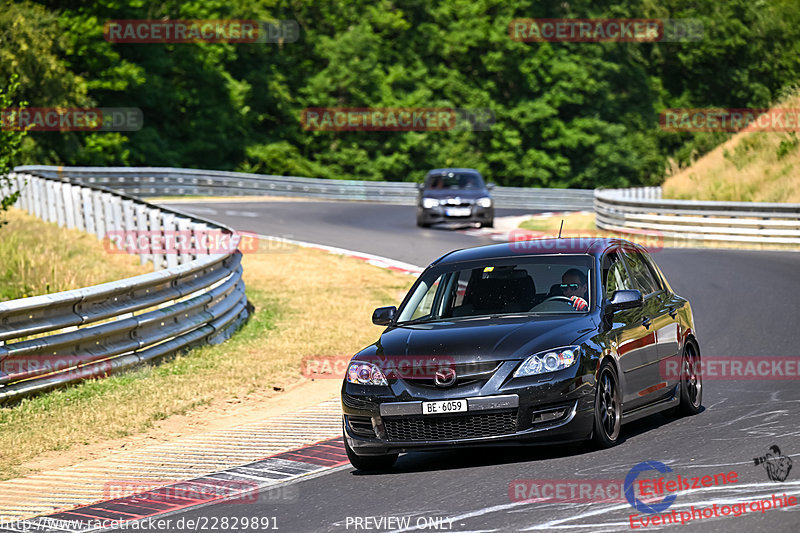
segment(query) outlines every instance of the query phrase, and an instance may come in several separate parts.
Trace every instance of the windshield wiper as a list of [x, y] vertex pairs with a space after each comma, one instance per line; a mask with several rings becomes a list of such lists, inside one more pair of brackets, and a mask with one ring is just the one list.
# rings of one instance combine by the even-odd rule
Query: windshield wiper
[[441, 318], [421, 317], [419, 318], [405, 321], [401, 322], [397, 322], [396, 325], [400, 326], [417, 324], [442, 320]]

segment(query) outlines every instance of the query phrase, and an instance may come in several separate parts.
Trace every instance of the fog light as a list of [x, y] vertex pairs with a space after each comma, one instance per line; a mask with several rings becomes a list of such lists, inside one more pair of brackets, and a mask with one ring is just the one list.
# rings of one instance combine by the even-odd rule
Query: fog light
[[559, 409], [554, 409], [539, 411], [534, 411], [532, 419], [532, 423], [536, 424], [556, 420], [562, 418], [566, 412], [567, 408], [557, 408]]

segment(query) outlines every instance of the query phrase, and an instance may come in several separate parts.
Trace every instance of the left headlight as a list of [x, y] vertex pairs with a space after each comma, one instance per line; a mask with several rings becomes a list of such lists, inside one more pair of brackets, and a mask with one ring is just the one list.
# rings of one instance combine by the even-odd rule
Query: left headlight
[[581, 347], [576, 345], [558, 348], [537, 353], [527, 358], [516, 370], [513, 377], [522, 377], [536, 375], [565, 369], [575, 364], [579, 358], [581, 353]]
[[435, 207], [439, 205], [439, 200], [435, 198], [423, 198], [422, 200], [422, 204], [423, 208], [429, 209]]
[[492, 199], [489, 197], [481, 197], [476, 200], [476, 204], [481, 207], [486, 208], [491, 207], [492, 205]]
[[381, 385], [388, 386], [388, 383], [381, 369], [374, 364], [365, 362], [353, 361], [349, 365], [346, 377], [347, 382], [362, 385]]

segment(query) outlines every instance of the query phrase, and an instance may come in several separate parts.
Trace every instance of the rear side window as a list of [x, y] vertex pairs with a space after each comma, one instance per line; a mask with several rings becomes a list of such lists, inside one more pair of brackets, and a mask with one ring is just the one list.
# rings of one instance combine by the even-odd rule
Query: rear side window
[[629, 267], [636, 284], [641, 289], [643, 296], [661, 290], [660, 282], [643, 256], [640, 252], [633, 250], [627, 250], [625, 253], [625, 259]]

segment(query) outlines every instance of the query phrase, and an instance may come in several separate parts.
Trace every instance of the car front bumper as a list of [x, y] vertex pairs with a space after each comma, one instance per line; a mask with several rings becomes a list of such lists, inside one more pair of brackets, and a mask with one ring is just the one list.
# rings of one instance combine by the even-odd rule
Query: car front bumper
[[[575, 376], [560, 380], [519, 380], [528, 382], [518, 387], [505, 387], [494, 394], [444, 397], [418, 398], [400, 401], [384, 386], [384, 394], [369, 394], [368, 387], [345, 383], [342, 392], [344, 438], [357, 455], [370, 455], [473, 446], [528, 444], [550, 444], [579, 441], [589, 438], [593, 427], [594, 413], [594, 382]], [[468, 410], [462, 413], [422, 415], [422, 402], [443, 399], [467, 399]]]
[[[454, 207], [440, 206], [429, 208], [418, 207], [417, 217], [420, 223], [431, 224], [446, 222], [465, 222], [488, 223], [493, 221], [494, 217], [494, 207], [487, 208], [473, 205], [469, 207]], [[465, 211], [457, 211], [462, 208]]]

